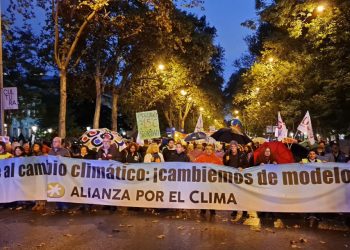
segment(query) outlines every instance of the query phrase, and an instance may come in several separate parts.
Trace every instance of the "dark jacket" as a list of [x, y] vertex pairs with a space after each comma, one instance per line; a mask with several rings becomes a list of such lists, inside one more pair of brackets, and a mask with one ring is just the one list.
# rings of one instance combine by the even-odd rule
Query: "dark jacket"
[[225, 166], [229, 166], [237, 168], [244, 168], [242, 169], [249, 167], [249, 164], [246, 155], [238, 151], [236, 155], [234, 155], [230, 152], [232, 151], [230, 150], [226, 152], [223, 157], [223, 162]]
[[100, 148], [97, 153], [97, 159], [108, 160], [122, 161], [122, 155], [118, 148], [117, 148], [115, 144], [112, 144], [108, 150], [107, 149], [107, 154], [103, 149], [103, 147]]
[[81, 159], [97, 159], [93, 156], [95, 155], [92, 155], [89, 151], [89, 153], [83, 156], [80, 154], [74, 157], [74, 158]]
[[68, 150], [65, 148], [59, 148], [55, 150], [53, 147], [49, 152], [48, 155], [60, 156], [67, 157], [71, 157], [69, 150]]
[[190, 162], [190, 159], [188, 155], [184, 152], [183, 152], [179, 154], [176, 152], [175, 154], [171, 156], [171, 160], [169, 161], [178, 162]]
[[328, 162], [333, 162], [346, 163], [347, 161], [346, 155], [342, 152], [340, 152], [339, 151], [338, 156], [336, 156], [332, 153], [326, 154], [325, 156], [325, 160]]
[[126, 151], [123, 157], [123, 162], [126, 163], [139, 163], [143, 162], [143, 158], [139, 152], [134, 152], [132, 155], [130, 152]]
[[164, 159], [165, 162], [172, 162], [176, 161], [176, 156], [177, 152], [174, 148], [174, 150], [171, 150], [167, 147], [165, 147], [162, 152]]

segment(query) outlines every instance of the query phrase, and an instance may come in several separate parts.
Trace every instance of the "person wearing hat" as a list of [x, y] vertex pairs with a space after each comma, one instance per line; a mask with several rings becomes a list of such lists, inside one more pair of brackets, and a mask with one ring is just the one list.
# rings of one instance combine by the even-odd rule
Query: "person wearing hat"
[[316, 152], [316, 150], [312, 149], [309, 152], [308, 156], [307, 157], [307, 158], [302, 159], [301, 163], [320, 163], [323, 161], [319, 159], [318, 158]]
[[328, 162], [333, 162], [346, 163], [346, 155], [342, 152], [340, 151], [339, 144], [338, 142], [332, 142], [331, 145], [331, 153], [325, 155], [325, 160]]
[[228, 166], [232, 167], [237, 168], [240, 170], [241, 170], [250, 166], [249, 165], [246, 155], [239, 150], [238, 147], [238, 143], [235, 141], [231, 141], [229, 150], [224, 154], [223, 158], [223, 162], [225, 166]]

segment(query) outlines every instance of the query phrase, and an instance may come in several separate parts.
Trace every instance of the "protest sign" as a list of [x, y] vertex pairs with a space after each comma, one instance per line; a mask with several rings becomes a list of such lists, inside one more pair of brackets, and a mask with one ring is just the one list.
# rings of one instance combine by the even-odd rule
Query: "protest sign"
[[145, 139], [159, 138], [160, 136], [159, 122], [158, 118], [158, 114], [156, 110], [152, 110], [154, 111], [149, 111], [136, 113], [136, 115], [138, 131], [140, 138]]
[[7, 88], [3, 88], [3, 106], [4, 110], [7, 110], [18, 109], [17, 89], [16, 87], [15, 87], [5, 87]]

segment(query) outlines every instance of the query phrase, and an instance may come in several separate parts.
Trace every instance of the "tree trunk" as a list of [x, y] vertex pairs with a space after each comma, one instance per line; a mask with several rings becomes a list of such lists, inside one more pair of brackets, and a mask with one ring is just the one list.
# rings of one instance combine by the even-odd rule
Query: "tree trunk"
[[181, 108], [179, 111], [178, 120], [178, 127], [179, 131], [184, 132], [184, 121], [182, 113], [182, 112]]
[[186, 103], [185, 111], [183, 112], [180, 107], [179, 114], [179, 128], [181, 132], [184, 132], [185, 125], [185, 121], [188, 115], [192, 104], [189, 102]]
[[111, 116], [112, 122], [111, 127], [113, 131], [117, 131], [118, 127], [117, 118], [118, 118], [117, 113], [118, 115], [118, 99], [119, 95], [118, 91], [114, 85], [112, 92], [112, 112]]
[[102, 90], [100, 74], [95, 76], [96, 94], [95, 110], [93, 122], [93, 127], [94, 129], [98, 129], [99, 127], [100, 116], [102, 99]]
[[67, 73], [66, 69], [60, 69], [60, 100], [59, 117], [59, 121], [58, 136], [62, 138], [65, 138], [66, 136], [66, 112], [67, 106], [66, 108], [67, 92]]
[[184, 131], [185, 125], [185, 120], [183, 117], [180, 121], [180, 130], [183, 134], [185, 130]]
[[171, 112], [168, 111], [164, 111], [164, 115], [167, 121], [169, 127], [172, 128], [173, 126], [169, 113]]

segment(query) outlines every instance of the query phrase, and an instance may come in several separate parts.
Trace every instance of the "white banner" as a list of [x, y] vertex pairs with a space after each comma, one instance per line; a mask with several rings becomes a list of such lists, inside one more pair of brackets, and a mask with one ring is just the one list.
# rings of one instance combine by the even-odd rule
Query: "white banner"
[[17, 92], [17, 88], [15, 87], [5, 87], [7, 88], [3, 88], [3, 102], [4, 110], [7, 110], [18, 109], [18, 103]]
[[348, 198], [350, 194], [350, 164], [334, 163], [267, 165], [249, 168], [241, 172], [234, 168], [208, 164], [170, 162], [166, 163], [132, 164], [124, 165], [118, 162], [110, 161], [84, 160], [50, 156], [15, 158], [0, 161], [0, 202], [10, 202], [20, 200], [43, 200], [64, 202], [98, 204], [137, 207], [231, 210], [286, 212], [350, 212], [350, 202]]

